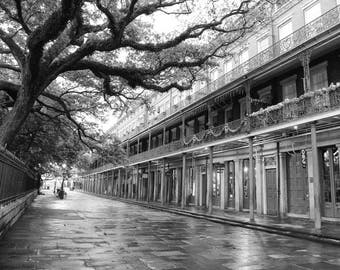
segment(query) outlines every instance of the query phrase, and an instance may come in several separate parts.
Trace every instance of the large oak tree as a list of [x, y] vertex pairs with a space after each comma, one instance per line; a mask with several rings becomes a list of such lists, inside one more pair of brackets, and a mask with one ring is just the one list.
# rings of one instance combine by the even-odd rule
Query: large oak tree
[[[161, 92], [174, 88], [181, 90], [189, 89], [210, 58], [225, 57], [230, 54], [230, 48], [248, 32], [265, 18], [268, 2], [259, 0], [230, 1], [216, 0], [127, 0], [123, 1], [99, 0], [0, 0], [0, 76], [0, 91], [6, 94], [2, 96], [2, 107], [7, 107], [0, 122], [0, 146], [10, 145], [27, 118], [32, 113], [38, 114], [46, 119], [58, 119], [68, 122], [82, 141], [86, 142], [87, 132], [78, 113], [87, 111], [96, 111], [106, 101], [118, 110], [128, 101], [139, 97], [145, 89]], [[161, 13], [166, 18], [177, 18], [180, 23], [165, 36], [155, 30], [155, 24]]]

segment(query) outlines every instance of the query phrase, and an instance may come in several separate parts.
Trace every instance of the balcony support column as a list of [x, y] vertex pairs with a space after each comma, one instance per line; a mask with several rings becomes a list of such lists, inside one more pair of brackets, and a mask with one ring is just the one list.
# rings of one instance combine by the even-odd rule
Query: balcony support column
[[185, 133], [185, 116], [183, 113], [182, 117], [182, 121], [181, 136], [181, 140], [184, 141], [186, 131]]
[[125, 192], [124, 196], [127, 200], [128, 197], [129, 189], [130, 184], [129, 186], [129, 171], [127, 167], [125, 169]]
[[161, 204], [164, 205], [165, 203], [165, 159], [163, 159], [162, 162], [161, 180], [161, 189], [160, 193], [161, 199]]
[[117, 196], [120, 197], [121, 195], [121, 190], [122, 182], [121, 175], [122, 177], [121, 173], [121, 169], [119, 167], [118, 172], [118, 189]]
[[176, 176], [177, 174], [176, 181], [176, 205], [179, 205], [181, 200], [180, 195], [181, 181], [182, 177], [180, 168], [176, 168]]
[[187, 166], [186, 157], [186, 153], [183, 153], [182, 158], [182, 165], [183, 169], [182, 170], [182, 195], [181, 206], [182, 210], [186, 205], [187, 189], [187, 187], [186, 189], [187, 183]]
[[[231, 161], [225, 161], [224, 164], [224, 180], [223, 178], [224, 184], [224, 192], [223, 194], [221, 189], [221, 198], [224, 197], [224, 204], [222, 209], [225, 209], [231, 206], [229, 204], [229, 198], [230, 194], [229, 185], [230, 171], [229, 162]], [[234, 173], [235, 175], [235, 172]], [[234, 199], [235, 201], [235, 198]]]
[[249, 192], [249, 218], [250, 222], [253, 222], [254, 220], [254, 216], [255, 194], [254, 168], [253, 155], [253, 137], [250, 137], [249, 140]]
[[149, 131], [149, 132], [148, 136], [149, 134], [148, 141], [148, 151], [152, 150], [151, 149], [151, 131]]
[[139, 200], [140, 193], [139, 188], [139, 181], [140, 183], [139, 178], [140, 178], [139, 175], [139, 166], [137, 163], [136, 170], [137, 170], [136, 175], [136, 184], [135, 195], [135, 199], [138, 200]]
[[213, 121], [212, 108], [212, 104], [210, 103], [208, 103], [208, 111], [207, 109], [208, 115], [208, 122], [207, 124], [208, 128], [213, 127]]
[[137, 154], [141, 153], [140, 152], [140, 139], [138, 136], [137, 141]]
[[148, 164], [148, 176], [147, 191], [147, 201], [150, 202], [151, 200], [152, 191], [151, 178], [152, 178], [151, 175], [151, 161], [149, 161]]
[[153, 191], [153, 201], [156, 202], [157, 200], [158, 183], [158, 167], [156, 164], [156, 169], [154, 173]]
[[315, 218], [314, 216], [315, 225], [315, 229], [321, 229], [321, 193], [320, 176], [319, 165], [320, 167], [319, 159], [319, 155], [317, 145], [316, 129], [316, 125], [315, 122], [311, 124], [311, 137], [312, 151], [313, 167], [314, 199], [314, 206], [315, 206], [314, 210]]
[[128, 158], [130, 155], [130, 143], [128, 139], [127, 141], [127, 149], [126, 154]]
[[196, 161], [195, 164], [194, 170], [195, 180], [195, 185], [196, 189], [195, 200], [195, 205], [198, 206], [200, 205], [200, 195], [201, 191], [200, 186], [200, 167], [197, 163]]
[[166, 143], [166, 126], [164, 126], [163, 129], [163, 140], [162, 144], [165, 145]]
[[252, 81], [248, 80], [244, 83], [244, 85], [246, 96], [246, 115], [250, 115], [251, 113], [251, 93], [250, 95], [251, 87], [251, 82]]
[[209, 149], [209, 155], [207, 173], [208, 191], [208, 213], [211, 214], [212, 214], [213, 208], [213, 146], [210, 146]]
[[306, 93], [310, 91], [311, 91], [311, 87], [310, 72], [310, 64], [311, 50], [307, 50], [300, 55], [299, 58], [302, 64], [304, 75], [304, 80], [303, 78], [304, 86], [304, 92]]

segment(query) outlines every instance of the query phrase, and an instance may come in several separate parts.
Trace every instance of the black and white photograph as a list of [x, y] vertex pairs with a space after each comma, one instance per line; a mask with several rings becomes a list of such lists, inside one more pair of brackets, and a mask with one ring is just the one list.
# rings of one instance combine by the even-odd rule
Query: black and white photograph
[[0, 270], [324, 270], [340, 270], [340, 0], [0, 0]]

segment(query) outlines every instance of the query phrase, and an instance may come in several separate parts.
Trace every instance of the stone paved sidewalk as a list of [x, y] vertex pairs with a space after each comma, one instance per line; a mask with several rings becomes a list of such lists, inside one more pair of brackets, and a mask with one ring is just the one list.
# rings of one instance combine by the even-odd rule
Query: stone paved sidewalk
[[174, 269], [182, 270], [225, 269], [255, 270], [260, 269], [278, 270], [285, 269], [340, 269], [340, 246], [326, 244], [253, 230], [237, 226], [232, 226], [165, 212], [76, 192], [70, 192], [65, 200], [59, 200], [50, 193], [38, 197], [28, 210], [0, 242], [0, 269], [121, 269], [146, 270], [157, 269], [161, 270]]
[[[204, 218], [211, 221], [249, 228], [269, 232], [290, 236], [312, 240], [326, 242], [340, 246], [340, 222], [334, 221], [323, 221], [321, 230], [315, 230], [313, 220], [305, 218], [288, 217], [282, 218], [272, 216], [260, 215], [255, 215], [255, 222], [249, 222], [249, 213], [245, 212], [238, 212], [231, 210], [222, 210], [215, 208], [212, 214], [208, 214], [207, 208], [200, 208], [192, 206], [186, 207], [183, 209], [179, 206], [173, 204], [169, 205], [162, 205], [158, 202], [148, 202], [117, 198], [112, 198], [112, 199], [139, 205], [150, 208], [180, 214], [197, 218]], [[107, 196], [95, 195], [101, 197], [105, 197]]]

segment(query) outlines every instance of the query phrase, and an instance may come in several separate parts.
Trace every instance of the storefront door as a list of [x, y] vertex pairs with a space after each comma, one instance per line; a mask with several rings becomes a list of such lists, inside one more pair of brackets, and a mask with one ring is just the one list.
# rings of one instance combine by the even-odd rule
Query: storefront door
[[227, 203], [226, 207], [230, 208], [234, 208], [235, 206], [235, 168], [234, 161], [229, 161], [227, 164], [227, 170], [229, 171], [225, 172], [228, 174], [226, 190], [227, 196]]
[[249, 209], [249, 159], [245, 159], [244, 161], [243, 159], [243, 209]]
[[267, 207], [267, 214], [270, 215], [277, 215], [277, 194], [276, 175], [276, 169], [274, 168], [270, 168], [272, 169], [266, 169], [265, 171], [266, 183], [266, 187]]
[[338, 149], [334, 146], [329, 147], [321, 149], [322, 163], [321, 173], [322, 177], [321, 181], [322, 185], [323, 195], [323, 216], [328, 217], [336, 218], [340, 218], [340, 181], [339, 158], [339, 153]]
[[224, 179], [224, 167], [221, 167], [223, 166], [219, 164], [215, 164], [213, 170], [213, 205], [216, 206], [220, 206], [221, 204], [221, 193], [220, 195], [221, 187], [221, 181], [225, 180]]
[[309, 196], [308, 181], [307, 166], [302, 163], [301, 151], [293, 153], [287, 153], [287, 180], [288, 202], [288, 212], [290, 213], [307, 215], [309, 212]]

